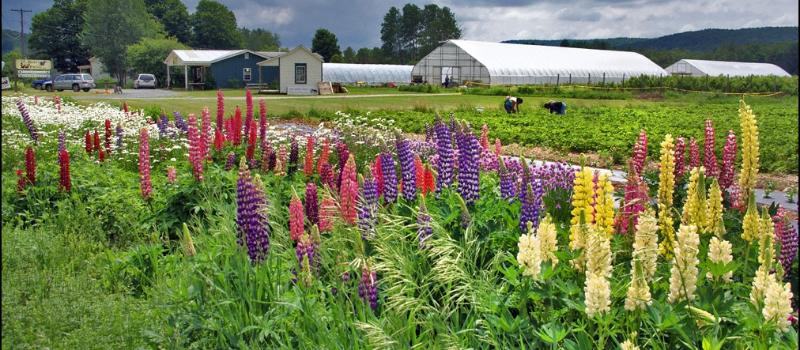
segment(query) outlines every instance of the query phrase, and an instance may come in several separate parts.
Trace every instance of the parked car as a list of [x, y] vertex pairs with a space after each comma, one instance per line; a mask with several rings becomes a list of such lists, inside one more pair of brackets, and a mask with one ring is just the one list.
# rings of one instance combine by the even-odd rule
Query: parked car
[[147, 87], [155, 89], [157, 84], [157, 80], [153, 74], [139, 74], [134, 82], [134, 88], [137, 89]]
[[48, 81], [50, 81], [50, 79], [39, 79], [41, 80], [36, 80], [32, 81], [31, 86], [32, 88], [42, 90], [40, 89], [44, 89], [44, 83]]
[[62, 91], [66, 89], [71, 89], [76, 92], [82, 90], [87, 93], [91, 89], [96, 87], [93, 79], [90, 74], [82, 73], [80, 74], [66, 74], [60, 75], [51, 81], [43, 83], [44, 87], [47, 91], [53, 92], [53, 90]]

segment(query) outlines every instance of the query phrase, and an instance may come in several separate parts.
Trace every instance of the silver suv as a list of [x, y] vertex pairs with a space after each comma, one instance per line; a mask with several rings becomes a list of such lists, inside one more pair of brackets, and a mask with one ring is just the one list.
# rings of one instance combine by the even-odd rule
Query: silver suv
[[82, 90], [87, 93], [90, 89], [95, 88], [95, 84], [91, 74], [83, 74], [63, 74], [50, 81], [44, 83], [44, 88], [48, 91], [52, 92], [53, 90], [62, 91], [66, 89], [70, 89], [76, 92]]

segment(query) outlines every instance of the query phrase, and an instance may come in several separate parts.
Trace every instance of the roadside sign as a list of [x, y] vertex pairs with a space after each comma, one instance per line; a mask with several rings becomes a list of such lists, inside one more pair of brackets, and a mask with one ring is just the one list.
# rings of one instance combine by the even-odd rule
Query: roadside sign
[[50, 77], [50, 71], [48, 70], [18, 70], [16, 75], [20, 78], [46, 78]]
[[16, 66], [17, 70], [37, 70], [48, 71], [52, 69], [52, 62], [49, 60], [20, 59], [19, 59], [16, 59]]
[[2, 77], [2, 88], [3, 90], [11, 88], [9, 78], [7, 77]]

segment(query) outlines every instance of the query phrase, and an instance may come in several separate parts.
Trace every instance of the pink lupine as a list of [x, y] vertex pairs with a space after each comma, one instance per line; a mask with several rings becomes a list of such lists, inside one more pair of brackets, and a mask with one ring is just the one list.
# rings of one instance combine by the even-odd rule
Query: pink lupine
[[245, 99], [246, 107], [244, 125], [244, 134], [246, 138], [250, 136], [249, 130], [251, 125], [251, 121], [254, 121], [254, 108], [252, 98], [252, 94], [249, 88], [246, 90], [246, 94]]
[[734, 180], [735, 165], [737, 144], [736, 136], [733, 130], [729, 130], [726, 142], [723, 151], [723, 157], [721, 170], [719, 176], [719, 181], [720, 187], [724, 190], [729, 188], [733, 184]]
[[343, 219], [350, 225], [354, 225], [356, 222], [357, 211], [356, 213], [356, 205], [358, 193], [358, 186], [355, 162], [353, 155], [351, 154], [348, 159], [342, 173], [341, 180], [342, 182], [340, 191], [341, 211]]
[[189, 150], [189, 159], [194, 177], [199, 181], [203, 181], [203, 163], [204, 157], [202, 153], [202, 146], [200, 138], [198, 134], [196, 116], [193, 114], [189, 114], [188, 117], [189, 128], [188, 132]]
[[482, 126], [480, 140], [480, 145], [483, 150], [489, 150], [489, 143], [488, 132], [489, 130], [487, 125], [483, 124]]
[[689, 144], [690, 148], [690, 169], [692, 169], [700, 166], [701, 165], [700, 158], [699, 146], [695, 138], [690, 138]]
[[685, 173], [685, 151], [686, 145], [684, 137], [677, 137], [676, 139], [674, 153], [674, 160], [675, 164], [674, 171], [674, 177], [679, 180]]
[[140, 185], [141, 193], [144, 199], [149, 199], [152, 191], [152, 186], [150, 176], [150, 165], [149, 138], [147, 128], [142, 128], [140, 131], [139, 160], [139, 165]]
[[210, 113], [207, 107], [204, 107], [202, 111], [202, 127], [200, 135], [200, 140], [201, 160], [206, 159], [212, 159], [209, 151], [210, 146], [209, 138], [211, 134], [211, 124]]
[[336, 203], [332, 197], [325, 195], [320, 205], [319, 226], [320, 231], [325, 232], [330, 232], [333, 228], [333, 221], [336, 215], [337, 210]]
[[718, 177], [717, 160], [715, 150], [715, 133], [713, 125], [711, 120], [705, 120], [705, 140], [704, 159], [705, 175], [709, 177]]
[[381, 154], [377, 154], [375, 159], [371, 166], [372, 176], [376, 180], [377, 184], [377, 189], [379, 197], [383, 195], [384, 191], [384, 178], [382, 170], [381, 159]]
[[304, 232], [304, 210], [303, 205], [296, 193], [293, 193], [292, 199], [291, 199], [289, 207], [289, 222], [291, 239], [296, 242]]
[[494, 148], [495, 155], [500, 156], [502, 152], [502, 146], [501, 142], [499, 138], [496, 138], [495, 141], [495, 150]]
[[166, 171], [167, 171], [167, 179], [170, 184], [174, 184], [176, 181], [177, 177], [176, 168], [173, 166], [169, 166]]
[[259, 137], [262, 141], [266, 139], [267, 121], [266, 108], [266, 104], [264, 100], [260, 98], [259, 103]]
[[633, 156], [632, 169], [636, 174], [641, 174], [645, 166], [646, 159], [647, 155], [647, 138], [646, 131], [642, 129], [635, 145], [634, 144]]
[[218, 90], [217, 93], [217, 106], [216, 123], [216, 127], [218, 130], [222, 130], [224, 126], [224, 98], [222, 90]]
[[626, 182], [624, 197], [620, 214], [616, 219], [615, 225], [617, 233], [624, 234], [632, 233], [638, 222], [639, 214], [644, 211], [647, 206], [649, 200], [647, 190], [647, 186], [639, 175], [632, 171], [628, 175], [627, 184]]
[[310, 134], [307, 138], [305, 154], [304, 165], [304, 176], [308, 177], [312, 176], [314, 171], [314, 138]]

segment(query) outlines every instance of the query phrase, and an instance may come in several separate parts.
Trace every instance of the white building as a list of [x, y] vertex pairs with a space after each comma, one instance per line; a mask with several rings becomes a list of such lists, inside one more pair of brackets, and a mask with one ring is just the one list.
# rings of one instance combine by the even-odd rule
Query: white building
[[668, 74], [663, 69], [643, 55], [633, 52], [533, 45], [513, 44], [460, 40], [449, 40], [423, 58], [412, 69], [412, 82], [419, 83], [439, 84], [449, 77], [454, 84], [473, 82], [491, 85], [547, 84], [619, 82], [631, 77], [640, 75], [663, 76]]
[[789, 76], [791, 75], [778, 66], [773, 64], [765, 63], [741, 62], [682, 59], [664, 69], [672, 75], [699, 76]]
[[111, 78], [110, 74], [106, 71], [105, 67], [101, 61], [96, 57], [90, 57], [88, 65], [82, 65], [77, 67], [80, 73], [87, 73], [91, 75], [95, 80], [106, 79]]
[[278, 78], [279, 91], [282, 93], [293, 94], [319, 94], [318, 83], [322, 81], [323, 67], [323, 58], [318, 54], [314, 53], [302, 46], [298, 46], [290, 51], [257, 63], [260, 67], [278, 67], [279, 71]]
[[334, 83], [351, 84], [381, 85], [391, 83], [402, 85], [410, 84], [413, 65], [366, 64], [327, 63], [323, 63], [323, 81]]

